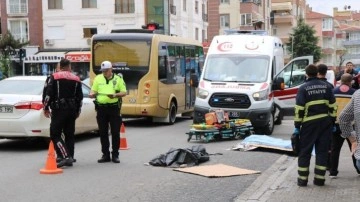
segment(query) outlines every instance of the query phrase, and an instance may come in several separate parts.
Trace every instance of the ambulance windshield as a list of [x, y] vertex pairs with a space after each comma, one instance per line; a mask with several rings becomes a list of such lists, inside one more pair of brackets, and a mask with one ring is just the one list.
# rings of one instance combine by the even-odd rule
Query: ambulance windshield
[[268, 72], [270, 68], [270, 57], [262, 55], [250, 55], [228, 54], [218, 54], [216, 55], [208, 55], [207, 63], [205, 64], [204, 71], [204, 75], [203, 79], [210, 81], [231, 82], [254, 83], [258, 83], [265, 82], [268, 76]]

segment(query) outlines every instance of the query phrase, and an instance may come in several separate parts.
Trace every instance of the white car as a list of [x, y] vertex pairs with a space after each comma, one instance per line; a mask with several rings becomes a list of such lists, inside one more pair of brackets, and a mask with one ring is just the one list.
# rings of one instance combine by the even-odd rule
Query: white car
[[[50, 119], [45, 117], [43, 114], [42, 93], [46, 77], [47, 76], [17, 76], [15, 77], [11, 77], [0, 81], [0, 138], [6, 138], [10, 139], [32, 137], [50, 137], [49, 133]], [[96, 112], [94, 106], [93, 99], [88, 97], [90, 89], [87, 85], [83, 84], [82, 89], [84, 97], [80, 117], [76, 120], [75, 135], [98, 130], [98, 126], [96, 120]]]

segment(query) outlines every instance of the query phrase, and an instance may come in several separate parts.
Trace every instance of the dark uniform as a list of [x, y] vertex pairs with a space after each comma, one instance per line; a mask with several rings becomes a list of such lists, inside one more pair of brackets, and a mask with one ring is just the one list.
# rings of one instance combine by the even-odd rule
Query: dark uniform
[[[48, 110], [51, 109], [51, 113], [50, 136], [54, 144], [57, 151], [57, 154], [61, 154], [64, 159], [73, 159], [74, 155], [74, 144], [75, 122], [76, 118], [79, 116], [81, 109], [83, 97], [81, 83], [80, 79], [69, 71], [59, 71], [50, 76], [46, 89], [46, 95], [44, 101], [44, 110]], [[61, 136], [63, 131], [65, 138], [65, 143]]]
[[[336, 116], [336, 107], [335, 98], [331, 88], [325, 83], [314, 76], [315, 77], [309, 77], [303, 85], [299, 88], [296, 100], [294, 123], [296, 128], [300, 129], [300, 150], [298, 160], [298, 186], [306, 186], [308, 181], [309, 169], [311, 153], [315, 145], [316, 159], [314, 185], [323, 185], [325, 181], [325, 177], [328, 155], [329, 143]], [[310, 66], [317, 67], [310, 64], [307, 68]], [[318, 71], [315, 68], [314, 71]]]
[[[341, 135], [341, 131], [338, 122], [336, 122], [336, 130], [332, 135], [331, 146], [330, 167], [330, 177], [334, 178], [335, 177], [337, 176], [338, 172], [339, 158], [342, 146], [345, 140]], [[339, 116], [344, 107], [349, 103], [352, 97], [356, 90], [345, 84], [341, 84], [341, 85], [335, 88], [333, 92], [334, 92], [334, 97], [335, 95], [337, 106], [338, 104], [337, 116]], [[353, 164], [358, 174], [360, 174], [360, 170], [357, 168], [356, 164], [356, 160], [353, 154], [352, 156]], [[350, 152], [351, 150], [351, 143], [347, 138], [346, 140], [349, 146]]]
[[112, 76], [109, 80], [105, 78], [103, 74], [100, 74], [95, 77], [91, 90], [97, 92], [96, 100], [97, 110], [97, 119], [99, 130], [101, 144], [101, 148], [103, 155], [103, 159], [98, 161], [101, 162], [103, 161], [101, 160], [110, 161], [110, 143], [108, 133], [110, 124], [111, 133], [112, 137], [112, 153], [113, 161], [118, 158], [119, 154], [120, 140], [120, 129], [122, 120], [120, 114], [121, 98], [109, 98], [108, 95], [109, 95], [121, 92], [126, 92], [126, 86], [123, 78], [119, 77], [118, 75], [112, 74]]

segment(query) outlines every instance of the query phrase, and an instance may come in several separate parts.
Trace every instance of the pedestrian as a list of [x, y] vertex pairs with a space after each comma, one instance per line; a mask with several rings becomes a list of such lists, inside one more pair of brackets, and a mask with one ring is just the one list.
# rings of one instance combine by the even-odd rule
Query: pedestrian
[[338, 81], [342, 78], [341, 77], [344, 73], [348, 73], [352, 75], [353, 76], [352, 87], [356, 89], [359, 89], [359, 82], [357, 77], [358, 73], [354, 68], [354, 66], [352, 62], [350, 61], [346, 63], [345, 69], [340, 71], [337, 75], [336, 77], [336, 81]]
[[312, 151], [315, 145], [316, 160], [315, 158], [315, 169], [314, 171], [315, 175], [313, 183], [318, 186], [324, 186], [328, 154], [329, 143], [331, 136], [332, 129], [334, 125], [336, 116], [336, 107], [335, 98], [331, 88], [317, 77], [318, 71], [318, 67], [312, 64], [306, 67], [305, 71], [307, 79], [304, 84], [299, 87], [296, 99], [294, 123], [295, 127], [294, 134], [299, 135], [300, 149], [298, 159], [298, 180], [297, 182], [298, 186], [307, 186], [309, 173], [309, 169]]
[[329, 87], [334, 88], [334, 85], [328, 81], [327, 80], [326, 76], [328, 69], [328, 67], [324, 64], [320, 64], [316, 66], [318, 67], [318, 73], [317, 77], [321, 80], [325, 82], [326, 82], [327, 85], [329, 85]]
[[[337, 113], [337, 117], [339, 117], [340, 113], [349, 102], [356, 89], [355, 89], [351, 87], [351, 83], [353, 78], [351, 74], [345, 73], [341, 76], [341, 85], [337, 87], [334, 90], [334, 94], [336, 99], [337, 107], [338, 105]], [[329, 177], [332, 178], [336, 178], [338, 173], [339, 158], [341, 149], [344, 141], [345, 139], [341, 136], [341, 132], [338, 121], [337, 119], [336, 124], [336, 130], [332, 135], [331, 146], [330, 169], [330, 173]], [[356, 170], [358, 174], [360, 174], [360, 170], [356, 168], [356, 160], [354, 156], [352, 154], [353, 163]], [[351, 152], [351, 144], [349, 140], [350, 139], [346, 139], [349, 146]]]
[[[74, 135], [75, 131], [75, 122], [81, 111], [83, 96], [80, 78], [71, 73], [71, 64], [69, 60], [65, 59], [60, 59], [60, 71], [56, 72], [50, 76], [50, 78], [46, 88], [46, 95], [44, 99], [44, 116], [51, 119], [50, 128], [50, 136], [55, 146], [55, 150], [57, 150], [57, 154], [61, 154], [62, 160], [56, 165], [59, 167], [68, 166], [72, 166], [74, 161], [74, 149], [75, 139]], [[65, 141], [61, 138], [63, 132]]]
[[[111, 160], [115, 163], [120, 163], [119, 157], [120, 135], [120, 127], [122, 123], [121, 114], [120, 115], [121, 98], [127, 94], [125, 82], [121, 77], [117, 75], [112, 72], [112, 63], [109, 61], [103, 61], [101, 64], [101, 68], [102, 74], [97, 75], [94, 79], [89, 97], [92, 98], [96, 98], [95, 100], [97, 113], [97, 117], [96, 117], [99, 129], [100, 139], [101, 145], [102, 157], [98, 161], [98, 163], [110, 162]], [[112, 137], [112, 158], [110, 158], [110, 153], [109, 149], [110, 145], [109, 137], [108, 133], [109, 129], [109, 123]]]
[[[339, 124], [341, 132], [341, 137], [346, 138], [350, 141], [351, 145], [351, 151], [354, 156], [356, 160], [356, 165], [358, 170], [360, 170], [360, 149], [359, 147], [360, 145], [358, 141], [360, 141], [360, 92], [358, 89], [352, 96], [351, 100], [350, 101], [345, 107], [340, 114], [338, 120], [339, 118]], [[353, 125], [354, 122], [355, 127]]]

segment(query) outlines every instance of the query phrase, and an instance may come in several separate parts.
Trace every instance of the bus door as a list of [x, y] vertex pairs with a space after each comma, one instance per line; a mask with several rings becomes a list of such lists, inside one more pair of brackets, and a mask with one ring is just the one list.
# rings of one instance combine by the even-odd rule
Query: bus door
[[196, 69], [198, 65], [198, 61], [196, 61], [195, 52], [195, 47], [193, 46], [186, 46], [185, 49], [185, 75], [185, 109], [190, 109], [194, 107], [196, 95], [196, 91], [195, 87], [191, 86], [190, 82], [191, 78], [190, 80], [192, 74], [196, 74]]

